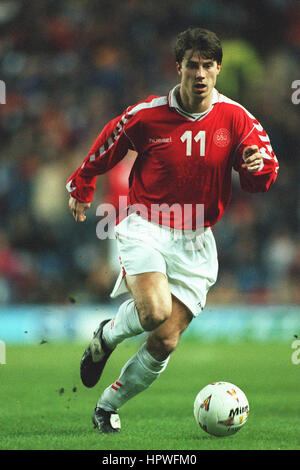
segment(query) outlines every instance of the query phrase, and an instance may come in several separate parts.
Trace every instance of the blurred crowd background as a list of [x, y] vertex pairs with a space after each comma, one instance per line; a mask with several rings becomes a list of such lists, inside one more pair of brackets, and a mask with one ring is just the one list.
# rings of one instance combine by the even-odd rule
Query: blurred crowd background
[[101, 202], [114, 202], [119, 194], [124, 194], [128, 172], [135, 155], [130, 155], [110, 173], [99, 178], [95, 199], [85, 224], [76, 224], [68, 210], [68, 196], [65, 186], [66, 180], [82, 161], [94, 140], [106, 123], [129, 106], [151, 94], [164, 95], [178, 82], [173, 51], [176, 34], [190, 26], [199, 26], [214, 30], [222, 40], [224, 49], [224, 65], [216, 87], [219, 91], [242, 104], [261, 122], [268, 133], [280, 163], [280, 172], [276, 183], [268, 193], [255, 195], [243, 193], [239, 186], [238, 176], [234, 175], [233, 197], [229, 210], [214, 230], [219, 252], [220, 267], [219, 280], [210, 293], [208, 303], [300, 303], [300, 106], [292, 103], [292, 82], [300, 79], [300, 2], [296, 0], [158, 0], [0, 0], [0, 79], [6, 83], [6, 104], [0, 104], [0, 304], [27, 303], [110, 302], [109, 294], [118, 273], [118, 262], [112, 240], [100, 241], [96, 235], [97, 216], [96, 209]]

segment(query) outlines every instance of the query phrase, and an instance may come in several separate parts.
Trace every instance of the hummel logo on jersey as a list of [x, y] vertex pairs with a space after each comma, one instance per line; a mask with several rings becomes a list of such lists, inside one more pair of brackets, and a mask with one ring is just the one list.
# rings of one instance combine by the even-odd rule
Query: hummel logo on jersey
[[162, 138], [159, 137], [155, 138], [157, 137], [151, 138], [150, 136], [149, 141], [149, 143], [171, 143], [172, 141], [172, 137], [168, 137]]

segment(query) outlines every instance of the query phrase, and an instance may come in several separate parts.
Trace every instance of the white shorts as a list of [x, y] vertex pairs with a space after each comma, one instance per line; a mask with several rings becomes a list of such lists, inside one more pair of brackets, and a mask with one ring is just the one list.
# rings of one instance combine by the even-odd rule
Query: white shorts
[[184, 231], [170, 228], [153, 223], [138, 215], [134, 212], [120, 222], [115, 228], [120, 261], [121, 265], [121, 271], [111, 295], [114, 298], [128, 291], [125, 281], [125, 274], [134, 275], [149, 272], [161, 272], [167, 277], [171, 293], [190, 309], [193, 315], [197, 316], [205, 307], [207, 292], [216, 281], [218, 272], [218, 262], [216, 244], [211, 228], [206, 228], [199, 231]]

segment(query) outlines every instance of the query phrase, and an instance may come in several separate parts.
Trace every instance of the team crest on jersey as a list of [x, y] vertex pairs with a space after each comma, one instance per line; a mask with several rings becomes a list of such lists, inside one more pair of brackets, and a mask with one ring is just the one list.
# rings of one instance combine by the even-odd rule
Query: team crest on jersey
[[229, 130], [225, 128], [220, 128], [222, 129], [218, 129], [214, 134], [213, 138], [213, 142], [219, 147], [225, 147], [229, 145], [231, 140], [231, 136]]

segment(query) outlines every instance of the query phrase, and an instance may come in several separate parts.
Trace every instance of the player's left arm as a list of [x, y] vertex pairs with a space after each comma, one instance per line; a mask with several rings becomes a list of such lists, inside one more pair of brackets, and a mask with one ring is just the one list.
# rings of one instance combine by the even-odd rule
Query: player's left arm
[[261, 125], [252, 115], [244, 114], [244, 122], [242, 139], [235, 152], [235, 157], [234, 168], [239, 174], [241, 187], [244, 190], [252, 193], [268, 191], [271, 186], [276, 180], [279, 167], [277, 158], [272, 148], [269, 137]]
[[241, 164], [241, 167], [247, 170], [248, 172], [253, 173], [259, 171], [263, 168], [264, 164], [263, 154], [260, 151], [258, 146], [256, 145], [252, 145], [245, 148], [242, 155], [244, 163]]

